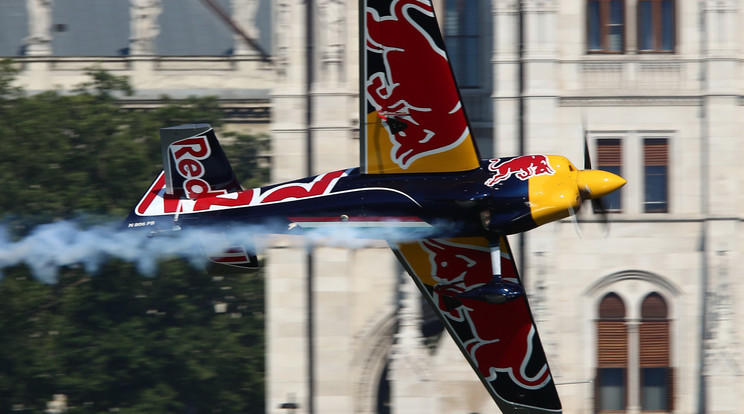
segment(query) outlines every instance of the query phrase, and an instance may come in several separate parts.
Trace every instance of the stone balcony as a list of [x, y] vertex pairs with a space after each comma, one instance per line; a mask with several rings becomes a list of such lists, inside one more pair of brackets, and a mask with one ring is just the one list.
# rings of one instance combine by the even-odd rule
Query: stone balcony
[[276, 71], [272, 65], [254, 56], [167, 56], [75, 57], [35, 56], [13, 58], [14, 65], [21, 70], [16, 83], [30, 93], [56, 89], [65, 93], [73, 90], [80, 84], [89, 80], [85, 71], [94, 68], [104, 69], [115, 75], [127, 77], [135, 90], [135, 95], [121, 98], [124, 106], [134, 109], [147, 109], [159, 106], [165, 96], [175, 99], [184, 99], [191, 96], [216, 96], [225, 110], [230, 123], [268, 123], [270, 112], [270, 91], [276, 80]]

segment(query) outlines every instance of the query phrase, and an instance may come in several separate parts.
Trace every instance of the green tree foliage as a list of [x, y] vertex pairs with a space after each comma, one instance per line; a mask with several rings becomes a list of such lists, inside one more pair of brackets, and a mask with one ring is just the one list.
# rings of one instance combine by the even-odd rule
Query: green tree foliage
[[[59, 284], [38, 283], [24, 266], [4, 270], [0, 285], [0, 413], [43, 412], [56, 393], [66, 395], [70, 413], [263, 413], [263, 274], [237, 274], [215, 277], [175, 260], [161, 262], [156, 278], [139, 275], [131, 264], [112, 260], [94, 276], [75, 266], [61, 269]], [[16, 72], [10, 62], [0, 62], [0, 123], [6, 135], [0, 142], [0, 180], [3, 184], [0, 207], [12, 229], [23, 233], [35, 224], [90, 215], [124, 219], [162, 168], [158, 128], [184, 123], [207, 122], [219, 127], [222, 114], [215, 98], [194, 98], [184, 101], [168, 101], [160, 108], [148, 111], [126, 110], [119, 105], [116, 97], [133, 92], [126, 79], [98, 69], [89, 70], [90, 79], [73, 94], [51, 91], [28, 97], [12, 85]], [[268, 172], [257, 161], [266, 144], [263, 138], [236, 134], [225, 147], [226, 152], [237, 157], [235, 166], [241, 182], [255, 184], [265, 181]]]
[[[76, 94], [68, 96], [55, 90], [27, 97], [21, 96], [4, 101], [0, 123], [6, 135], [0, 142], [0, 181], [4, 183], [4, 193], [0, 200], [0, 210], [7, 214], [21, 214], [41, 222], [73, 217], [80, 214], [106, 214], [122, 216], [128, 213], [162, 168], [159, 128], [187, 123], [204, 122], [220, 127], [222, 113], [215, 98], [194, 98], [174, 102], [164, 96], [164, 106], [150, 111], [135, 111], [122, 108], [113, 95], [132, 92], [125, 78], [113, 76], [97, 68], [87, 71], [92, 80], [81, 85]], [[267, 172], [257, 164], [258, 154], [265, 149], [266, 139], [247, 135], [234, 135], [224, 150], [232, 156], [239, 156], [245, 165], [235, 164], [240, 180], [255, 184], [267, 178]], [[11, 77], [14, 72], [11, 66], [0, 66], [0, 98], [3, 92], [3, 79]], [[5, 89], [11, 90], [10, 81], [5, 81]]]

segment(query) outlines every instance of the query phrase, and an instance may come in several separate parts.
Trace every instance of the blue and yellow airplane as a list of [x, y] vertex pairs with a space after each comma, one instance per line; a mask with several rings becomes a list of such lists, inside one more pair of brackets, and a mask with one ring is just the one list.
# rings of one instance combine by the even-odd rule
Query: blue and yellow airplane
[[[255, 189], [241, 189], [211, 127], [206, 124], [184, 125], [161, 129], [164, 170], [128, 217], [128, 228], [156, 231], [209, 225], [226, 231], [244, 224], [275, 231], [300, 232], [316, 229], [352, 228], [365, 238], [384, 238], [438, 315], [503, 413], [559, 413], [561, 406], [549, 368], [506, 237], [575, 214], [586, 199], [597, 200], [626, 184], [623, 178], [602, 170], [578, 169], [566, 157], [541, 154], [485, 159], [479, 156], [430, 0], [361, 0], [360, 110], [361, 129], [360, 166]], [[223, 251], [211, 259], [223, 264], [252, 268], [258, 264], [251, 239], [245, 245]]]

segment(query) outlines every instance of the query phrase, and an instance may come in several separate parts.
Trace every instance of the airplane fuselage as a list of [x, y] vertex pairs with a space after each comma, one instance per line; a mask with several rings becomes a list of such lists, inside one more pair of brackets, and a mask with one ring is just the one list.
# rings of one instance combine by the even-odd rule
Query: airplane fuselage
[[229, 226], [236, 222], [243, 226], [254, 226], [257, 231], [275, 232], [297, 232], [311, 228], [351, 228], [361, 230], [358, 237], [383, 239], [391, 236], [390, 229], [395, 229], [395, 238], [410, 230], [412, 237], [500, 236], [529, 230], [547, 222], [568, 216], [571, 210], [580, 207], [579, 191], [575, 182], [577, 171], [566, 158], [558, 156], [531, 155], [519, 157], [483, 160], [481, 168], [465, 172], [430, 174], [360, 174], [358, 168], [331, 172], [275, 185], [189, 200], [179, 195], [166, 195], [164, 185], [158, 179], [128, 221], [130, 227], [148, 227], [153, 230], [162, 230], [179, 226], [220, 225]]

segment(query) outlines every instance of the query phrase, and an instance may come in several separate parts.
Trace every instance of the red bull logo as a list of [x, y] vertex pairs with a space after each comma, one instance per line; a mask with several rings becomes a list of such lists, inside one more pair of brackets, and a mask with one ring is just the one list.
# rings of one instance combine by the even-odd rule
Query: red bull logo
[[175, 163], [175, 168], [179, 175], [184, 178], [183, 188], [188, 198], [193, 199], [209, 196], [213, 196], [226, 193], [226, 191], [219, 191], [213, 192], [208, 182], [200, 178], [205, 174], [205, 169], [204, 165], [201, 161], [210, 157], [211, 153], [211, 149], [207, 141], [207, 137], [203, 135], [180, 140], [172, 143], [170, 147]]
[[495, 174], [483, 184], [487, 186], [491, 187], [513, 176], [521, 180], [526, 180], [532, 177], [542, 175], [553, 175], [555, 171], [550, 164], [547, 156], [543, 155], [530, 155], [526, 156], [522, 156], [509, 159], [502, 162], [501, 159], [491, 159], [488, 170]]
[[379, 11], [368, 7], [366, 11], [366, 47], [369, 52], [380, 54], [384, 63], [376, 69], [367, 68], [366, 91], [368, 101], [384, 121], [393, 146], [390, 155], [393, 162], [403, 169], [409, 168], [413, 162], [422, 157], [447, 151], [458, 146], [468, 138], [469, 132], [454, 81], [442, 82], [453, 78], [445, 52], [434, 39], [441, 39], [435, 23], [431, 31], [421, 25], [422, 18], [434, 21], [433, 8], [429, 2], [410, 0], [396, 0], [391, 3], [389, 15], [381, 16]]
[[[473, 338], [462, 342], [466, 350], [474, 360], [481, 375], [488, 381], [493, 381], [499, 376], [506, 375], [514, 383], [525, 389], [532, 390], [542, 388], [550, 382], [551, 378], [546, 362], [532, 359], [542, 357], [541, 352], [534, 352], [533, 341], [536, 331], [532, 321], [524, 298], [497, 305], [474, 299], [459, 299], [460, 304], [456, 307], [446, 306], [446, 297], [453, 298], [459, 294], [478, 287], [491, 281], [490, 251], [485, 247], [462, 244], [440, 239], [430, 239], [420, 241], [421, 248], [428, 253], [431, 266], [431, 274], [436, 282], [434, 299], [444, 315], [455, 323], [465, 323], [471, 330]], [[506, 258], [502, 257], [502, 268], [508, 268], [513, 265]], [[494, 315], [509, 315], [503, 318], [494, 319]], [[529, 366], [538, 367], [528, 371]]]

